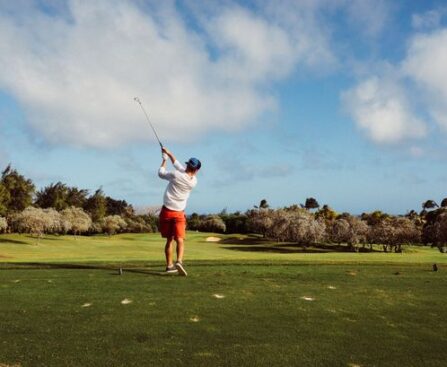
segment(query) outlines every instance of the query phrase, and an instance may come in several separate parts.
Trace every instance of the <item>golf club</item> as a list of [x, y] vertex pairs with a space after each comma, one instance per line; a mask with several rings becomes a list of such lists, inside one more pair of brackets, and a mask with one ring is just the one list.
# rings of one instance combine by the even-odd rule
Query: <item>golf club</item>
[[159, 143], [161, 148], [163, 148], [163, 144], [161, 142], [155, 129], [150, 120], [148, 115], [143, 106], [141, 101], [138, 97], [134, 97], [134, 99], [140, 106], [146, 117], [146, 118], [150, 125]]

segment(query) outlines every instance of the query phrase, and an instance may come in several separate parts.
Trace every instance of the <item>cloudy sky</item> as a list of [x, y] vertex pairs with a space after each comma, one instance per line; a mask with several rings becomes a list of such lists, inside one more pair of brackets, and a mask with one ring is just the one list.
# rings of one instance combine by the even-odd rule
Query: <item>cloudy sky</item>
[[274, 207], [302, 203], [310, 195], [338, 210], [359, 213], [378, 209], [394, 213], [420, 208], [421, 201], [428, 199], [439, 200], [447, 196], [447, 7], [446, 1], [288, 0], [213, 1], [88, 0], [0, 0], [0, 166], [12, 165], [35, 182], [38, 188], [57, 181], [92, 190], [102, 186], [106, 194], [138, 206], [159, 205], [165, 185], [156, 175], [160, 159], [159, 148], [145, 119], [133, 97], [140, 96], [164, 144], [182, 160], [195, 156], [202, 160], [199, 185], [191, 197], [188, 211], [204, 212], [246, 210], [264, 198]]

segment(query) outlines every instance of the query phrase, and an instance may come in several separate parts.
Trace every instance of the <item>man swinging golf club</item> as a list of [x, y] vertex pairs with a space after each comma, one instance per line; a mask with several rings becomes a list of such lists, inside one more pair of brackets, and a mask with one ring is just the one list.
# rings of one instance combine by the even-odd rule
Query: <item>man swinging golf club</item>
[[[184, 212], [190, 193], [197, 183], [196, 175], [201, 167], [201, 162], [195, 158], [190, 158], [185, 168], [166, 147], [162, 147], [162, 162], [158, 172], [159, 177], [169, 181], [163, 197], [163, 206], [160, 215], [160, 231], [163, 238], [166, 238], [165, 252], [166, 260], [166, 273], [178, 273], [186, 277], [187, 273], [183, 265], [184, 245], [186, 222], [186, 218]], [[166, 164], [168, 159], [170, 159], [175, 169], [171, 172], [166, 170]], [[177, 245], [176, 250], [177, 260], [174, 265], [173, 258], [173, 240]]]

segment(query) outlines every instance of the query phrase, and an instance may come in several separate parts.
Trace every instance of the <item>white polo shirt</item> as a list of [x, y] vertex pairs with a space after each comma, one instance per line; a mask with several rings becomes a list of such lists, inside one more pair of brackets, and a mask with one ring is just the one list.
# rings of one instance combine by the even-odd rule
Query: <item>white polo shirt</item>
[[171, 172], [167, 171], [165, 167], [160, 167], [158, 173], [159, 177], [169, 181], [169, 183], [165, 191], [163, 199], [163, 203], [166, 208], [176, 211], [183, 211], [186, 207], [187, 201], [192, 190], [196, 186], [197, 182], [196, 176], [191, 176], [185, 172], [185, 168], [177, 159], [174, 163], [175, 171]]

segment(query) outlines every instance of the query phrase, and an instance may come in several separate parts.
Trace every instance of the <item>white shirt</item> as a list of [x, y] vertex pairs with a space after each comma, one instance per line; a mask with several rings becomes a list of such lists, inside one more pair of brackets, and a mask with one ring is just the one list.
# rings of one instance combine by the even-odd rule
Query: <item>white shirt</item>
[[169, 181], [169, 183], [165, 191], [163, 199], [163, 203], [166, 208], [176, 211], [183, 211], [186, 207], [187, 201], [192, 190], [197, 185], [197, 178], [186, 173], [185, 172], [185, 168], [177, 159], [174, 163], [175, 171], [171, 172], [167, 171], [165, 167], [160, 167], [158, 173], [159, 177]]

